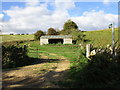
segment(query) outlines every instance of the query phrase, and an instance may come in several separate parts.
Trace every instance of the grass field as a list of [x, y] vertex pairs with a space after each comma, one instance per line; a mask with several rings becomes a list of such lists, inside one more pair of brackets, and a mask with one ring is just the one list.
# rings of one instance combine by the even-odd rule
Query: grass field
[[[105, 47], [108, 45], [106, 44], [111, 44], [112, 40], [112, 30], [110, 29], [103, 29], [105, 30], [94, 31], [90, 31], [84, 32], [85, 36], [86, 34], [85, 39], [89, 41], [89, 42], [86, 43], [91, 43], [92, 44], [96, 47]], [[115, 41], [119, 40], [118, 39], [118, 29], [115, 29]]]
[[0, 35], [1, 38], [2, 36], [2, 41], [5, 42], [13, 41], [26, 40], [33, 40], [34, 39], [34, 35], [30, 34], [28, 35]]
[[[32, 41], [34, 42], [29, 42], [30, 46], [28, 49], [30, 52], [34, 52], [34, 50], [32, 51], [29, 49], [40, 49], [37, 51], [35, 51], [42, 54], [46, 54], [44, 55], [48, 56], [52, 58], [56, 58], [48, 54], [50, 53], [54, 53], [60, 56], [63, 56], [69, 59], [73, 59], [77, 57], [79, 53], [78, 54], [78, 49], [81, 48], [75, 45], [70, 46], [66, 45], [62, 46], [56, 45], [53, 46], [49, 45], [40, 46], [39, 43], [39, 41]], [[29, 56], [32, 57], [38, 57], [38, 54], [36, 53], [29, 53]], [[27, 42], [23, 44], [28, 44], [28, 42]]]
[[[112, 39], [111, 35], [112, 37], [112, 33], [111, 29], [103, 29], [105, 30], [92, 31], [88, 31], [84, 32], [85, 38], [86, 41], [88, 41], [84, 43], [86, 44], [87, 43], [91, 43], [92, 44], [96, 47], [105, 47], [108, 45], [106, 44], [111, 44]], [[34, 35], [1, 35], [2, 37], [2, 41], [5, 42], [12, 41], [27, 40], [33, 40], [34, 39]], [[115, 40], [118, 40], [118, 29], [115, 29]]]

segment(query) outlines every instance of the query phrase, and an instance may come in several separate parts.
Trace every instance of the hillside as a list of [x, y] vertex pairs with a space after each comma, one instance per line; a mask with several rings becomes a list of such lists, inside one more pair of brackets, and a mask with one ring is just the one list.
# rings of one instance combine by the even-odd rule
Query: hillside
[[[111, 44], [112, 38], [112, 30], [110, 29], [103, 29], [105, 30], [92, 31], [88, 31], [84, 32], [85, 36], [85, 38], [88, 42], [85, 43], [90, 43], [94, 45], [95, 46], [100, 47], [98, 46], [104, 47], [108, 45], [106, 44]], [[115, 31], [115, 40], [118, 40], [118, 28], [116, 28]]]
[[0, 35], [1, 36], [2, 36], [2, 41], [5, 42], [13, 41], [26, 40], [33, 40], [34, 39], [34, 35], [30, 34], [29, 35]]
[[[88, 41], [84, 43], [90, 43], [97, 47], [102, 46], [100, 47], [104, 47], [108, 45], [106, 44], [111, 44], [111, 39], [112, 39], [111, 35], [112, 33], [111, 29], [104, 29], [104, 30], [90, 31], [86, 31], [84, 32], [85, 36], [85, 40]], [[2, 41], [5, 42], [11, 41], [26, 40], [33, 40], [34, 39], [34, 35], [30, 34], [31, 35], [1, 35], [2, 37]], [[116, 28], [115, 31], [115, 40], [118, 40], [118, 28]]]

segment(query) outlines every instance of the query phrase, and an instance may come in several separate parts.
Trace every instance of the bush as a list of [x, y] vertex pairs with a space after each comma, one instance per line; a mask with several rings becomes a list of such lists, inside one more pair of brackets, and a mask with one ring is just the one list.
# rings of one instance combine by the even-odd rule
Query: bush
[[43, 31], [40, 30], [38, 31], [34, 34], [34, 38], [35, 40], [39, 40], [42, 35], [45, 35]]
[[26, 65], [31, 63], [31, 61], [27, 55], [27, 48], [12, 46], [14, 45], [10, 46], [7, 47], [3, 46], [2, 47], [2, 64], [3, 68], [11, 68], [21, 66]]
[[85, 52], [81, 52], [83, 50], [81, 50], [78, 59], [74, 60], [73, 64], [71, 68], [71, 77], [70, 75], [71, 81], [69, 86], [73, 87], [84, 88], [103, 88], [108, 87], [115, 88], [119, 88], [120, 83], [119, 79], [120, 81], [120, 71], [119, 69], [120, 67], [119, 63], [114, 60], [113, 61], [111, 55], [107, 50], [101, 53], [97, 53], [94, 57], [92, 57], [90, 61], [86, 59], [85, 54]]
[[14, 35], [12, 32], [10, 35]]
[[23, 32], [21, 35], [25, 35]]

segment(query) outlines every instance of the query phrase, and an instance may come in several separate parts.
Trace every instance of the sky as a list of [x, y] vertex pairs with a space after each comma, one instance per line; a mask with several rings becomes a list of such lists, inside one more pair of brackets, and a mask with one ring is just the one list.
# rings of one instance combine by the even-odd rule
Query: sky
[[2, 27], [2, 32], [3, 34], [16, 33], [14, 34], [21, 33], [34, 33], [38, 30], [47, 31], [50, 27], [54, 28], [58, 30], [62, 30], [63, 28], [64, 23], [69, 19], [75, 22], [78, 26], [80, 30], [85, 31], [97, 30], [104, 29], [108, 28], [108, 25], [114, 22], [116, 28], [118, 25], [118, 2], [110, 2], [109, 0], [105, 0], [102, 2], [78, 2], [71, 0], [67, 0], [67, 2], [64, 2], [60, 0], [55, 0], [51, 2], [43, 2], [38, 1], [34, 2], [30, 2], [30, 0], [29, 1], [23, 2], [4, 2], [0, 3], [2, 7], [2, 9], [0, 13], [0, 30]]

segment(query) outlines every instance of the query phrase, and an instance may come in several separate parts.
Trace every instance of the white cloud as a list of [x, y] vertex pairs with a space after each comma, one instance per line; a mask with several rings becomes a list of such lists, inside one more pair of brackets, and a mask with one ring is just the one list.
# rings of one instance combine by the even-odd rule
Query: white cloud
[[84, 30], [98, 30], [108, 28], [108, 25], [113, 22], [115, 22], [116, 25], [118, 21], [118, 15], [108, 14], [107, 14], [103, 11], [97, 11], [99, 12], [95, 11], [90, 11], [92, 12], [84, 12], [82, 16], [76, 17], [71, 17], [71, 19], [77, 23], [79, 27], [79, 29]]
[[56, 28], [62, 29], [63, 25], [65, 21], [71, 18], [71, 19], [77, 23], [80, 28], [80, 29], [85, 30], [94, 30], [98, 29], [107, 28], [107, 25], [113, 21], [117, 22], [117, 15], [107, 14], [103, 11], [95, 12], [97, 11], [85, 12], [84, 12], [82, 16], [74, 17], [70, 17], [69, 12], [68, 14], [68, 9], [74, 8], [75, 6], [74, 2], [70, 0], [67, 0], [70, 2], [65, 2], [63, 3], [58, 0], [51, 4], [55, 6], [55, 10], [52, 10], [54, 11], [48, 9], [48, 3], [39, 4], [38, 2], [34, 3], [35, 4], [30, 4], [30, 2], [28, 2], [26, 3], [26, 7], [22, 8], [18, 7], [12, 7], [8, 10], [2, 12], [6, 13], [9, 17], [10, 15], [10, 20], [8, 22], [4, 22], [4, 32], [2, 33], [8, 33], [12, 32], [17, 33], [26, 33], [26, 32], [30, 33], [37, 32], [35, 31], [40, 30], [47, 31], [47, 29], [51, 27]]
[[111, 0], [103, 0], [103, 3], [106, 5], [108, 5], [110, 1]]
[[71, 0], [64, 0], [67, 2], [61, 2], [61, 0], [57, 0], [55, 1], [56, 9], [58, 9], [65, 10], [70, 9], [75, 7], [75, 5], [73, 1]]
[[39, 5], [40, 0], [25, 0], [26, 2], [26, 6], [34, 6]]
[[37, 32], [35, 31], [40, 29], [46, 31], [48, 31], [46, 30], [50, 27], [57, 28], [61, 28], [65, 21], [69, 18], [70, 18], [68, 13], [67, 10], [67, 9], [72, 8], [73, 4], [74, 3], [65, 3], [65, 5], [61, 6], [65, 9], [61, 9], [60, 5], [59, 5], [57, 1], [57, 4], [53, 4], [57, 7], [55, 11], [52, 11], [47, 8], [47, 3], [42, 4], [38, 5], [39, 4], [35, 5], [36, 4], [32, 5], [28, 5], [28, 3], [26, 3], [27, 7], [23, 8], [17, 7], [13, 7], [6, 11], [3, 12], [6, 13], [9, 17], [10, 15], [10, 19], [9, 21], [4, 23], [5, 27], [4, 32], [10, 32], [11, 30], [16, 33], [16, 32], [20, 33], [21, 32]]

